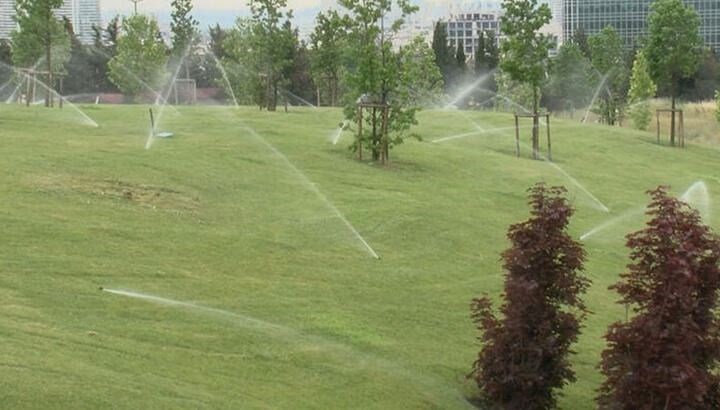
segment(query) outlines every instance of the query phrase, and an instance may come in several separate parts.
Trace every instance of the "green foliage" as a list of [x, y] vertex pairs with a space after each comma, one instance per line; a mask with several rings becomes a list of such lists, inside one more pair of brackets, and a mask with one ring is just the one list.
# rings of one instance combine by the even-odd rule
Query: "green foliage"
[[344, 57], [347, 52], [347, 28], [349, 24], [346, 17], [341, 17], [334, 9], [325, 13], [321, 12], [317, 15], [315, 28], [310, 37], [310, 43], [312, 47], [311, 62], [313, 76], [316, 82], [328, 97], [328, 104], [332, 106], [337, 105], [341, 97], [341, 86], [344, 63]]
[[432, 48], [435, 55], [435, 60], [442, 74], [445, 88], [447, 91], [452, 81], [453, 61], [453, 51], [450, 46], [447, 37], [447, 23], [443, 21], [437, 21], [434, 27], [432, 42]]
[[122, 25], [122, 35], [118, 38], [117, 53], [108, 63], [110, 79], [122, 92], [135, 98], [147, 89], [142, 83], [144, 82], [154, 89], [162, 85], [166, 78], [165, 68], [167, 60], [165, 46], [158, 40], [160, 36], [157, 21], [145, 15], [137, 14], [124, 19]]
[[195, 57], [194, 47], [200, 42], [198, 27], [199, 23], [191, 14], [193, 7], [192, 0], [172, 0], [171, 5], [171, 20], [170, 27], [172, 35], [172, 52], [176, 65], [185, 57], [183, 65], [185, 70], [185, 77], [189, 79], [191, 66], [199, 63]]
[[636, 55], [632, 70], [632, 74], [630, 82], [630, 89], [628, 97], [628, 101], [630, 105], [629, 113], [634, 125], [636, 129], [646, 130], [651, 121], [651, 115], [649, 103], [649, 99], [653, 98], [657, 90], [656, 86], [649, 74], [648, 62], [643, 52], [639, 51]]
[[585, 58], [590, 59], [591, 57], [591, 52], [589, 43], [587, 35], [583, 27], [579, 27], [573, 34], [571, 41], [573, 43], [577, 46]]
[[173, 0], [171, 3], [171, 20], [170, 27], [172, 35], [172, 51], [176, 58], [181, 58], [186, 51], [199, 41], [198, 21], [190, 14], [193, 8], [192, 0]]
[[[253, 21], [247, 18], [238, 18], [234, 27], [226, 32], [226, 36], [222, 43], [222, 63], [225, 67], [232, 90], [225, 90], [227, 94], [233, 93], [240, 104], [256, 104], [262, 107], [265, 89], [258, 73], [261, 68], [256, 61], [256, 55], [252, 50]], [[227, 86], [223, 81], [222, 84], [223, 88]]]
[[520, 82], [513, 80], [511, 76], [500, 69], [495, 75], [497, 85], [496, 108], [503, 111], [514, 112], [519, 112], [528, 114], [532, 112], [532, 107], [534, 103], [536, 92], [540, 98], [539, 91], [534, 90], [530, 84]]
[[685, 6], [681, 0], [657, 0], [651, 7], [652, 11], [648, 21], [648, 34], [645, 44], [644, 53], [648, 60], [650, 72], [656, 84], [671, 83], [673, 88], [673, 96], [676, 91], [677, 83], [681, 78], [691, 76], [695, 71], [700, 61], [702, 40], [699, 34], [700, 19], [692, 6]]
[[64, 65], [70, 57], [70, 39], [61, 20], [55, 16], [54, 10], [63, 4], [63, 0], [18, 0], [15, 4], [16, 14], [14, 18], [18, 25], [18, 30], [14, 30], [11, 34], [11, 38], [13, 45], [13, 63], [17, 66], [32, 67], [44, 59], [44, 71], [64, 72]]
[[[412, 84], [404, 83], [409, 80], [403, 77], [403, 69], [400, 56], [394, 52], [390, 39], [385, 36], [386, 32], [397, 33], [401, 27], [406, 16], [418, 10], [406, 0], [397, 0], [393, 3], [398, 7], [392, 11], [393, 0], [340, 0], [339, 4], [349, 12], [348, 21], [350, 25], [349, 46], [350, 56], [355, 65], [348, 70], [348, 92], [346, 96], [345, 114], [347, 119], [352, 122], [357, 121], [359, 113], [357, 104], [358, 100], [390, 106], [387, 121], [387, 132], [383, 131], [382, 110], [371, 109], [369, 114], [364, 115], [364, 132], [360, 137], [364, 148], [370, 150], [374, 160], [380, 160], [382, 155], [388, 154], [385, 148], [389, 150], [402, 143], [412, 125], [416, 123], [415, 116], [418, 107], [408, 106], [408, 101], [404, 96]], [[385, 17], [392, 12], [398, 18], [385, 26]], [[351, 149], [355, 150], [359, 149], [356, 137]]]
[[[10, 80], [14, 73], [13, 69], [7, 66], [12, 66], [12, 50], [11, 43], [4, 39], [0, 39], [0, 85], [5, 85], [6, 82]], [[0, 87], [0, 92], [2, 89]]]
[[[644, 52], [648, 60], [651, 75], [656, 84], [670, 84], [671, 96], [671, 108], [675, 110], [680, 78], [691, 76], [697, 68], [701, 54], [702, 39], [699, 34], [700, 19], [692, 6], [685, 6], [681, 0], [658, 0], [652, 5], [648, 23], [648, 34], [646, 40]], [[671, 122], [671, 144], [675, 145], [675, 113], [673, 112]]]
[[474, 93], [475, 99], [475, 104], [483, 108], [492, 107], [495, 99], [495, 93], [497, 90], [496, 75], [494, 72], [499, 62], [499, 50], [497, 46], [496, 38], [493, 31], [481, 32], [479, 37], [478, 44], [474, 58], [474, 69], [476, 80], [483, 76], [487, 76], [486, 80], [478, 85], [478, 90]]
[[720, 122], [720, 90], [716, 90], [715, 93], [715, 97], [716, 107], [715, 116], [718, 122]]
[[565, 197], [566, 189], [538, 184], [530, 190], [531, 216], [529, 220], [510, 226], [507, 236], [513, 245], [502, 254], [506, 271], [501, 316], [497, 317], [487, 296], [472, 300], [472, 318], [481, 334], [482, 348], [473, 366], [472, 377], [482, 392], [489, 408], [512, 410], [542, 410], [555, 408], [559, 389], [576, 378], [570, 366], [570, 346], [577, 341], [581, 323], [587, 311], [580, 297], [589, 287], [590, 281], [582, 275], [585, 253], [581, 244], [573, 239], [566, 230], [574, 211]]
[[598, 84], [601, 88], [600, 98], [598, 100], [596, 109], [602, 121], [610, 125], [615, 125], [622, 116], [624, 108], [624, 85], [627, 80], [627, 72], [625, 68], [625, 54], [622, 39], [612, 26], [606, 26], [603, 30], [589, 39], [589, 43], [593, 65], [601, 77]]
[[[536, 93], [545, 77], [548, 54], [553, 45], [552, 39], [548, 35], [540, 34], [539, 30], [551, 20], [551, 11], [547, 4], [538, 5], [537, 0], [503, 0], [502, 5], [504, 14], [501, 20], [501, 28], [506, 38], [501, 44], [503, 56], [500, 62], [501, 69], [509, 75], [512, 80], [522, 83], [528, 83]], [[533, 100], [533, 111], [538, 112], [539, 96]]]
[[409, 45], [402, 48], [399, 53], [400, 77], [399, 83], [408, 85], [397, 90], [398, 96], [407, 106], [428, 106], [436, 103], [442, 97], [443, 85], [443, 78], [435, 59], [435, 54], [422, 37], [417, 36]]
[[567, 42], [561, 46], [556, 57], [552, 60], [549, 72], [549, 79], [545, 89], [552, 109], [573, 111], [578, 108], [583, 107], [589, 104], [594, 90], [594, 78], [591, 74], [593, 70], [590, 62], [583, 54], [579, 46], [572, 42]]
[[223, 44], [223, 62], [236, 97], [240, 103], [255, 104], [269, 111], [275, 111], [279, 100], [285, 93], [284, 89], [288, 87], [294, 66], [294, 60], [298, 43], [296, 31], [292, 29], [290, 22], [291, 11], [286, 13], [276, 8], [283, 7], [283, 2], [270, 2], [255, 5], [254, 18], [239, 18], [234, 28], [228, 32]]

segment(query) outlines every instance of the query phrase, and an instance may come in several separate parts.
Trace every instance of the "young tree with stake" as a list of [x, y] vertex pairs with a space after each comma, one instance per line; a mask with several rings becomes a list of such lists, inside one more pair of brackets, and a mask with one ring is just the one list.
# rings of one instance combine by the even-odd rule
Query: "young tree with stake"
[[550, 9], [547, 4], [538, 5], [537, 0], [503, 0], [502, 5], [504, 14], [501, 20], [501, 28], [506, 37], [501, 46], [503, 55], [500, 64], [501, 68], [512, 80], [528, 84], [533, 90], [533, 125], [532, 138], [533, 158], [538, 160], [539, 140], [539, 89], [542, 82], [545, 78], [548, 53], [553, 44], [549, 36], [539, 33], [540, 28], [549, 23], [552, 17]]
[[670, 139], [671, 145], [675, 145], [676, 129], [676, 118], [675, 114], [679, 83], [682, 78], [692, 76], [695, 72], [700, 61], [702, 40], [699, 34], [700, 21], [696, 11], [691, 6], [683, 4], [682, 0], [658, 0], [650, 6], [652, 11], [648, 20], [648, 34], [644, 51], [648, 61], [650, 72], [656, 84], [660, 85], [669, 83], [671, 95], [671, 122]]

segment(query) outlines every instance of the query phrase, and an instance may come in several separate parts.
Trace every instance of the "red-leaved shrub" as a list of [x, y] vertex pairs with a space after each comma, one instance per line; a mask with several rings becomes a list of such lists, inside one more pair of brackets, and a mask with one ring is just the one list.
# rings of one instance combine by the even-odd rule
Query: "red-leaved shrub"
[[482, 399], [492, 408], [532, 410], [553, 408], [556, 403], [556, 390], [575, 378], [569, 363], [570, 345], [577, 340], [580, 329], [580, 323], [586, 312], [584, 304], [579, 297], [589, 285], [589, 281], [581, 275], [585, 255], [581, 245], [569, 236], [566, 229], [573, 210], [565, 198], [565, 189], [537, 184], [530, 191], [531, 216], [529, 220], [511, 226], [508, 233], [512, 246], [502, 254], [506, 272], [501, 317], [497, 318], [487, 297], [474, 299], [471, 307], [473, 320], [481, 333], [482, 348], [470, 374], [482, 392]]
[[609, 346], [603, 353], [601, 367], [606, 379], [600, 390], [598, 401], [601, 408], [643, 410], [666, 409], [718, 409], [718, 376], [715, 372], [720, 354], [720, 335], [715, 311], [720, 283], [720, 242], [707, 226], [703, 225], [699, 214], [684, 203], [668, 195], [666, 188], [661, 187], [649, 192], [652, 199], [647, 213], [651, 218], [646, 228], [628, 236], [627, 245], [631, 250], [628, 270], [613, 287], [621, 296], [620, 302], [632, 308], [634, 315], [628, 322], [618, 322], [611, 325], [606, 336]]

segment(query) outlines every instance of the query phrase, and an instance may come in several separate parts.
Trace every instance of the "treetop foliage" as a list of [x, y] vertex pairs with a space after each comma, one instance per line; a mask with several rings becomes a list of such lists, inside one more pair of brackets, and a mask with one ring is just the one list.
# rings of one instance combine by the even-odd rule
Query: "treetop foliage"
[[550, 37], [539, 33], [540, 28], [549, 23], [552, 16], [549, 6], [545, 4], [538, 5], [537, 0], [503, 0], [502, 5], [504, 12], [501, 22], [501, 28], [506, 37], [501, 46], [504, 57], [501, 61], [501, 69], [517, 81], [526, 82], [537, 88], [545, 77], [545, 67], [549, 51], [553, 44]]

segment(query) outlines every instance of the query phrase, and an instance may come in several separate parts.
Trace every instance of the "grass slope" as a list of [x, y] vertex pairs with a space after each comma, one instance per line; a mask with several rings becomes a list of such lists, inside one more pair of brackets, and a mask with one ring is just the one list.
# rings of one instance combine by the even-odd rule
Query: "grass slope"
[[[387, 169], [349, 159], [347, 132], [336, 146], [328, 142], [341, 117], [339, 110], [296, 109], [287, 114], [217, 108], [182, 108], [164, 113], [159, 128], [177, 133], [175, 138], [156, 141], [150, 150], [144, 149], [148, 121], [143, 106], [85, 107], [100, 128], [81, 126], [74, 111], [4, 106], [0, 108], [0, 147], [4, 171], [0, 176], [0, 302], [0, 402], [7, 408], [464, 408], [476, 389], [465, 378], [478, 350], [468, 310], [470, 298], [482, 293], [498, 296], [503, 284], [499, 253], [507, 247], [506, 227], [527, 217], [525, 190], [538, 180], [567, 186], [577, 210], [571, 229], [576, 236], [646, 203], [645, 190], [668, 183], [679, 193], [698, 180], [706, 181], [713, 201], [720, 190], [717, 168], [718, 151], [692, 146], [683, 150], [654, 145], [654, 135], [560, 121], [554, 123], [553, 154], [557, 164], [612, 210], [607, 213], [558, 169], [544, 162], [514, 157], [512, 118], [503, 113], [423, 112], [417, 130], [425, 142], [409, 142], [390, 153], [394, 163]], [[566, 387], [560, 404], [567, 409], [593, 408], [594, 391], [602, 380], [596, 369], [607, 324], [625, 317], [608, 288], [627, 263], [623, 235], [642, 226], [642, 214], [632, 214], [587, 240], [587, 274], [595, 283], [586, 298], [591, 311], [573, 361], [579, 381]], [[99, 286], [148, 294], [199, 306], [171, 304], [97, 291]], [[333, 207], [335, 207], [382, 258], [374, 260]], [[479, 130], [484, 133], [435, 143], [435, 139]], [[713, 208], [709, 221], [719, 220]]]

